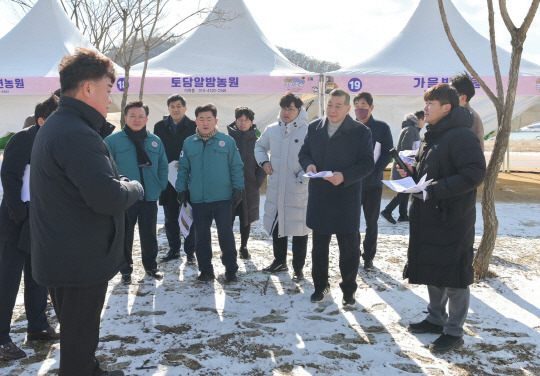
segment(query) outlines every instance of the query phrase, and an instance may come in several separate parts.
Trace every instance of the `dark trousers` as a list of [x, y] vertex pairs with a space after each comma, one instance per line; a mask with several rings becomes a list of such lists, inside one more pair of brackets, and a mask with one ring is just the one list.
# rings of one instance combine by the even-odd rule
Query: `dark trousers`
[[[307, 247], [308, 235], [303, 236], [292, 236], [293, 269], [296, 271], [302, 271], [304, 266], [307, 252]], [[275, 261], [279, 263], [286, 263], [288, 239], [288, 236], [280, 237], [278, 235], [278, 223], [276, 223], [274, 230], [272, 234], [273, 240], [273, 249]]]
[[[179, 222], [180, 207], [178, 203], [167, 205], [163, 205], [165, 221], [165, 230], [169, 245], [170, 251], [175, 252], [179, 252], [181, 246], [181, 242]], [[188, 255], [194, 255], [195, 251], [195, 243], [194, 226], [192, 226], [189, 235], [184, 241], [184, 252]]]
[[[358, 232], [346, 234], [336, 234], [339, 248], [339, 265], [342, 278], [340, 286], [344, 294], [349, 293], [354, 293], [357, 288], [356, 278], [358, 271], [360, 260], [360, 237]], [[313, 265], [312, 274], [315, 290], [321, 290], [328, 286], [329, 246], [332, 234], [322, 234], [313, 232], [312, 267]]]
[[10, 332], [12, 316], [15, 305], [23, 270], [24, 268], [24, 300], [27, 322], [27, 332], [31, 333], [40, 332], [49, 326], [45, 313], [47, 301], [47, 288], [36, 283], [32, 277], [31, 259], [29, 254], [17, 248], [17, 244], [18, 240], [10, 239], [0, 244], [0, 346], [12, 341], [9, 334]]
[[363, 243], [363, 252], [362, 256], [364, 260], [373, 260], [376, 254], [378, 231], [378, 220], [380, 213], [380, 206], [382, 194], [382, 187], [374, 187], [376, 188], [362, 189], [362, 205], [366, 226], [365, 235]]
[[408, 193], [397, 193], [397, 194], [387, 205], [384, 210], [386, 212], [391, 214], [396, 207], [399, 206], [399, 217], [404, 218], [408, 216], [408, 202], [410, 194]]
[[157, 236], [156, 228], [157, 222], [157, 202], [153, 201], [138, 201], [126, 210], [127, 222], [127, 226], [125, 240], [126, 257], [128, 266], [123, 268], [121, 271], [122, 274], [131, 274], [133, 270], [132, 249], [133, 249], [134, 233], [135, 224], [138, 222], [143, 267], [147, 271], [157, 269], [157, 264], [156, 259], [158, 251]]
[[212, 258], [211, 235], [211, 230], [212, 219], [214, 219], [216, 224], [218, 235], [218, 239], [222, 255], [221, 260], [228, 273], [235, 273], [238, 269], [237, 258], [237, 254], [231, 220], [232, 209], [230, 200], [205, 203], [193, 203], [192, 205], [194, 220], [193, 226], [195, 227], [196, 239], [196, 254], [200, 272], [213, 273]]
[[243, 248], [247, 247], [247, 242], [249, 238], [251, 226], [248, 222], [248, 224], [244, 226], [243, 224], [244, 220], [244, 215], [241, 206], [243, 205], [239, 204], [233, 213], [232, 218], [232, 224], [234, 224], [235, 218], [237, 215], [239, 218], [239, 223], [241, 239], [241, 248]]
[[100, 316], [104, 304], [107, 288], [107, 282], [95, 286], [82, 288], [78, 287], [49, 287], [49, 291], [60, 325], [60, 376], [69, 376], [78, 375], [85, 376], [93, 375], [98, 364], [95, 357], [95, 353], [99, 340]]

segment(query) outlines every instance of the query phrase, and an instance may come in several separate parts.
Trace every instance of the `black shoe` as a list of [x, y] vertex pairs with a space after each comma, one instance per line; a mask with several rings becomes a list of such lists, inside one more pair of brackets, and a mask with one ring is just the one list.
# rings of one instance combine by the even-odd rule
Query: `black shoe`
[[342, 303], [344, 307], [353, 307], [356, 305], [356, 301], [354, 295], [354, 293], [344, 293]]
[[305, 279], [305, 278], [304, 274], [302, 270], [299, 270], [294, 272], [293, 281], [298, 282], [299, 282]]
[[383, 211], [380, 212], [380, 216], [382, 217], [390, 223], [392, 224], [396, 224], [397, 223], [395, 219], [392, 217], [391, 213], [389, 213], [383, 210]]
[[132, 274], [122, 274], [122, 278], [121, 279], [122, 283], [128, 285], [132, 282], [131, 275]]
[[12, 342], [9, 342], [3, 345], [0, 345], [0, 356], [8, 360], [14, 360], [23, 358], [27, 356], [27, 354], [21, 349]]
[[316, 289], [315, 291], [311, 296], [311, 302], [321, 302], [330, 292], [329, 286], [327, 286], [323, 289]]
[[49, 327], [40, 332], [27, 333], [27, 339], [28, 341], [39, 340], [55, 340], [60, 339], [60, 333], [50, 326]]
[[174, 259], [178, 259], [180, 255], [179, 256], [179, 251], [174, 251], [170, 250], [166, 255], [167, 256], [162, 257], [161, 260], [163, 262], [167, 262]]
[[241, 260], [242, 259], [248, 260], [251, 259], [251, 256], [247, 248], [248, 247], [241, 247], [239, 250]]
[[225, 282], [228, 283], [238, 282], [238, 278], [235, 272], [234, 273], [226, 272], [225, 275]]
[[445, 353], [450, 351], [463, 345], [464, 343], [462, 336], [456, 336], [445, 334], [440, 335], [431, 345], [430, 343], [429, 350], [433, 353]]
[[369, 270], [374, 268], [373, 261], [374, 260], [364, 260], [364, 268], [365, 270]]
[[215, 277], [214, 273], [202, 272], [201, 272], [197, 278], [198, 281], [203, 282], [209, 282], [214, 280], [215, 278]]
[[124, 376], [124, 372], [120, 370], [108, 371], [102, 370], [100, 367], [99, 369], [95, 370], [93, 376]]
[[196, 263], [196, 259], [194, 255], [187, 255], [187, 264], [190, 265], [195, 265]]
[[146, 271], [146, 275], [147, 275], [157, 280], [162, 280], [163, 278], [163, 274], [159, 273], [158, 269], [154, 269], [152, 270]]
[[263, 272], [269, 273], [273, 273], [285, 271], [288, 271], [288, 267], [286, 263], [280, 263], [276, 261], [274, 261], [271, 265], [266, 268], [263, 269]]
[[441, 325], [434, 324], [426, 320], [424, 320], [418, 323], [413, 323], [409, 324], [407, 328], [409, 332], [414, 333], [425, 333], [442, 334], [443, 332], [443, 326]]
[[399, 216], [397, 220], [397, 222], [409, 222], [409, 218], [408, 216], [404, 216], [406, 217]]

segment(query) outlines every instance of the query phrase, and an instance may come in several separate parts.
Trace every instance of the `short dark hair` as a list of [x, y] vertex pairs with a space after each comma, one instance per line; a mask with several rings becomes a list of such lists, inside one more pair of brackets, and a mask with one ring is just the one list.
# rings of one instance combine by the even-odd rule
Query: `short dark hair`
[[216, 106], [210, 103], [209, 104], [198, 106], [195, 110], [195, 117], [197, 117], [199, 113], [204, 112], [212, 112], [214, 118], [217, 118], [217, 110]]
[[333, 89], [329, 94], [329, 96], [336, 96], [345, 97], [345, 105], [350, 105], [350, 94], [345, 91], [341, 89]]
[[99, 55], [98, 52], [81, 47], [77, 47], [75, 54], [69, 54], [64, 56], [59, 66], [60, 83], [62, 95], [74, 96], [82, 83], [86, 81], [98, 80], [107, 77], [114, 83], [116, 78], [114, 66], [111, 60], [104, 56]]
[[55, 111], [57, 110], [59, 102], [59, 98], [53, 94], [44, 101], [36, 105], [34, 115], [36, 124], [39, 118], [43, 118], [45, 120]]
[[421, 120], [425, 118], [425, 112], [422, 110], [418, 110], [420, 111], [417, 111], [413, 114], [420, 120]]
[[148, 106], [143, 103], [142, 101], [138, 100], [136, 101], [132, 101], [126, 104], [126, 105], [124, 108], [124, 115], [127, 116], [128, 110], [132, 108], [143, 108], [145, 111], [147, 117], [149, 114], [149, 110]]
[[167, 100], [167, 106], [169, 106], [172, 102], [181, 101], [183, 107], [187, 106], [186, 105], [186, 102], [184, 98], [180, 95], [178, 94], [173, 94], [175, 95], [171, 95]]
[[292, 103], [298, 109], [302, 108], [303, 102], [298, 96], [291, 92], [286, 92], [280, 99], [279, 104], [281, 108], [284, 108], [289, 107]]
[[235, 119], [239, 119], [241, 117], [245, 115], [250, 121], [254, 121], [254, 119], [255, 113], [250, 108], [246, 107], [237, 107], [235, 110]]
[[466, 102], [468, 102], [474, 97], [475, 93], [474, 83], [468, 73], [464, 71], [464, 72], [451, 78], [451, 84], [457, 91], [459, 95], [466, 95]]
[[452, 108], [455, 108], [459, 106], [459, 96], [457, 90], [453, 87], [448, 84], [444, 84], [440, 83], [428, 89], [424, 94], [424, 101], [433, 101], [435, 100], [440, 102], [441, 106], [447, 104], [451, 104]]
[[363, 99], [367, 102], [369, 106], [372, 106], [373, 104], [373, 99], [372, 95], [368, 92], [361, 92], [355, 96], [353, 100], [353, 102], [354, 104], [361, 99]]

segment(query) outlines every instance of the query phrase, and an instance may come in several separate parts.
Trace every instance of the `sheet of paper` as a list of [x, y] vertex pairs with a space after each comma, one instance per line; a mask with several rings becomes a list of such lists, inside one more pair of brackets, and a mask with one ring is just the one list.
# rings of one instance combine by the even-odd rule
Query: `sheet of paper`
[[[3, 188], [2, 183], [0, 178], [0, 197], [3, 197]], [[0, 169], [1, 171], [2, 162], [1, 160], [0, 163]]]
[[178, 166], [178, 162], [179, 161], [175, 160], [169, 163], [168, 174], [168, 180], [171, 184], [174, 188], [176, 183], [177, 178]]
[[315, 178], [321, 178], [330, 177], [334, 176], [332, 172], [330, 171], [323, 171], [316, 173], [316, 174], [310, 171], [311, 172], [306, 173], [303, 175], [304, 177]]
[[380, 156], [381, 152], [381, 144], [378, 142], [376, 142], [374, 148], [373, 152], [374, 154], [374, 162], [376, 163], [378, 160]]
[[396, 180], [383, 180], [382, 182], [391, 189], [399, 193], [418, 193], [422, 192], [424, 196], [424, 201], [426, 196], [425, 188], [431, 183], [433, 179], [426, 180], [427, 175], [424, 175], [417, 184], [412, 177], [407, 177], [402, 179]]
[[418, 150], [420, 146], [421, 142], [422, 141], [414, 141], [413, 144], [413, 148], [414, 150]]
[[408, 164], [411, 165], [414, 163], [416, 154], [418, 153], [418, 150], [405, 150], [399, 152], [399, 155], [402, 160]]
[[25, 170], [23, 176], [23, 183], [21, 191], [21, 201], [26, 202], [30, 201], [30, 185], [29, 187], [30, 181], [30, 166], [28, 163], [25, 167]]
[[191, 205], [187, 202], [186, 205], [181, 205], [179, 220], [180, 229], [183, 236], [185, 238], [189, 235], [190, 229], [193, 222], [193, 218], [192, 209]]

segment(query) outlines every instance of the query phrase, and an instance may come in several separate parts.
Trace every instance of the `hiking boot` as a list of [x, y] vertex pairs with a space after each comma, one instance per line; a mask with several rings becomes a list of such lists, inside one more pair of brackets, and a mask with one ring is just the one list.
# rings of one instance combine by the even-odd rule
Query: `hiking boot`
[[443, 332], [443, 326], [441, 325], [434, 324], [426, 320], [424, 320], [418, 323], [413, 323], [409, 324], [407, 328], [409, 332], [414, 333], [419, 333], [417, 334], [425, 333], [442, 334]]
[[170, 251], [163, 257], [161, 259], [162, 262], [166, 262], [170, 261], [174, 259], [178, 259], [180, 255], [179, 256], [179, 251], [168, 250]]
[[304, 274], [302, 270], [299, 270], [294, 272], [293, 281], [298, 282], [299, 282], [305, 279], [305, 278]]
[[122, 274], [121, 280], [123, 284], [129, 285], [132, 281], [131, 276], [131, 274]]
[[433, 353], [445, 353], [450, 351], [463, 345], [464, 343], [462, 336], [455, 336], [447, 334], [443, 334], [437, 338], [433, 343], [429, 345], [429, 350]]
[[374, 260], [364, 260], [364, 269], [366, 270], [370, 270], [374, 268], [373, 261]]
[[354, 298], [354, 293], [344, 293], [342, 303], [344, 307], [354, 307], [356, 303], [355, 296]]
[[194, 255], [192, 253], [191, 255], [187, 255], [187, 264], [190, 265], [195, 265], [196, 263], [196, 259]]
[[329, 286], [327, 286], [322, 289], [316, 289], [314, 293], [311, 296], [311, 302], [315, 302], [314, 303], [323, 301], [324, 299], [330, 292]]
[[392, 214], [387, 212], [383, 210], [383, 211], [380, 212], [380, 216], [386, 220], [391, 224], [395, 224], [397, 223], [395, 219], [392, 216]]
[[397, 222], [409, 222], [409, 217], [407, 216], [401, 217], [403, 216], [399, 216], [397, 220]]
[[215, 277], [214, 273], [202, 272], [201, 272], [197, 278], [198, 281], [203, 282], [209, 282], [214, 280], [215, 278]]
[[50, 326], [49, 327], [40, 332], [28, 333], [27, 334], [27, 339], [28, 341], [39, 340], [55, 340], [60, 339], [60, 335], [55, 329]]
[[8, 360], [12, 360], [19, 359], [26, 357], [27, 355], [23, 350], [18, 347], [12, 342], [9, 342], [3, 345], [0, 345], [0, 356]]
[[163, 278], [163, 274], [159, 273], [158, 269], [152, 269], [154, 270], [150, 270], [146, 271], [146, 275], [147, 275], [155, 279], [156, 280], [162, 280]]
[[288, 271], [288, 267], [286, 263], [280, 263], [274, 260], [272, 264], [266, 268], [263, 269], [263, 272], [270, 273], [275, 273], [279, 272]]
[[251, 256], [246, 246], [239, 248], [240, 258], [243, 259], [247, 260], [251, 259]]
[[236, 274], [236, 272], [226, 272], [225, 275], [225, 282], [228, 283], [238, 282], [238, 278]]

